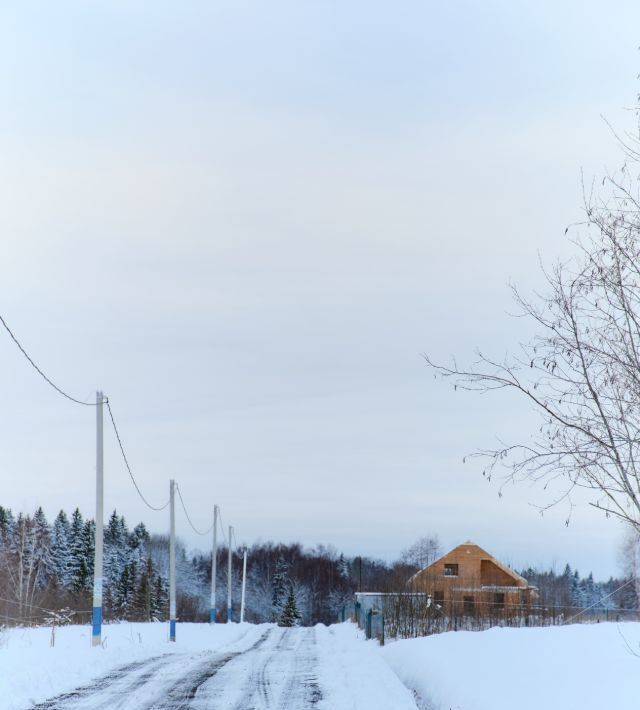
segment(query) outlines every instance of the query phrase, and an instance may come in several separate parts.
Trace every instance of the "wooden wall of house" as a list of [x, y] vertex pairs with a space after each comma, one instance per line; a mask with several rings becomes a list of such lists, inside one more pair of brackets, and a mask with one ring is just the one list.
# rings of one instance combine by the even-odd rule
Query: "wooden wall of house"
[[[426, 593], [438, 598], [442, 595], [446, 604], [463, 605], [465, 596], [474, 600], [477, 610], [495, 609], [497, 594], [504, 594], [504, 605], [513, 608], [523, 603], [528, 604], [531, 600], [531, 592], [522, 581], [501, 569], [487, 553], [476, 545], [470, 544], [459, 546], [430, 566], [421, 571], [414, 577], [410, 586], [413, 590]], [[450, 576], [445, 574], [446, 565], [458, 565], [458, 576]], [[494, 586], [501, 589], [483, 591], [482, 586]]]

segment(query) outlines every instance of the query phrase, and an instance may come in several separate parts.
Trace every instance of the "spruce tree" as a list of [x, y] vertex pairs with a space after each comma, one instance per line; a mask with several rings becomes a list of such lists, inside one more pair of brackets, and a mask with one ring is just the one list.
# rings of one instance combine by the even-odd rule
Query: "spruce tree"
[[337, 563], [339, 576], [343, 579], [349, 579], [349, 565], [345, 558], [343, 553], [341, 553], [338, 559]]
[[122, 619], [127, 619], [133, 610], [133, 604], [136, 581], [136, 564], [132, 562], [125, 566], [118, 584], [116, 592], [115, 607], [117, 618]]
[[293, 585], [290, 582], [288, 595], [281, 615], [279, 621], [279, 626], [286, 627], [290, 627], [299, 626], [301, 617], [297, 608], [297, 607]]
[[92, 579], [94, 572], [95, 542], [95, 523], [93, 519], [89, 519], [84, 522], [82, 538], [83, 540], [83, 548], [88, 574]]
[[74, 593], [79, 593], [89, 588], [89, 572], [86, 555], [86, 548], [84, 532], [84, 522], [83, 517], [78, 508], [73, 511], [70, 529], [70, 540], [69, 583], [70, 588]]
[[123, 599], [122, 579], [124, 574], [126, 579], [127, 594], [131, 593], [130, 585], [135, 584], [135, 580], [130, 580], [130, 570], [125, 573], [125, 568], [132, 560], [130, 541], [130, 537], [124, 517], [118, 515], [114, 509], [105, 527], [104, 534], [104, 578], [106, 607], [109, 614], [116, 618], [123, 618]]
[[168, 617], [168, 610], [169, 596], [168, 585], [164, 578], [158, 573], [154, 579], [152, 587], [151, 602], [151, 620], [166, 621]]
[[35, 585], [41, 590], [45, 587], [52, 572], [51, 543], [51, 535], [48, 523], [42, 507], [38, 507], [33, 518], [33, 557], [36, 573]]
[[11, 509], [0, 506], [0, 550], [8, 550], [10, 546], [15, 524], [15, 520], [13, 515]]
[[52, 530], [51, 555], [51, 564], [54, 581], [58, 587], [64, 587], [68, 586], [70, 577], [71, 557], [70, 550], [70, 526], [68, 518], [64, 511], [60, 510], [54, 522]]
[[288, 566], [281, 554], [277, 561], [275, 571], [272, 582], [272, 609], [273, 619], [276, 620], [280, 618], [286, 598], [287, 588], [289, 584], [288, 573]]

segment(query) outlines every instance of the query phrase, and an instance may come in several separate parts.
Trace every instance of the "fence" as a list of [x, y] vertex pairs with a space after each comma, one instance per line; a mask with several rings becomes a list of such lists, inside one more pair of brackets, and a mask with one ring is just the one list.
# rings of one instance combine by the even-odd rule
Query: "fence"
[[638, 610], [604, 609], [531, 605], [525, 606], [520, 604], [476, 606], [471, 608], [461, 600], [443, 605], [434, 604], [429, 595], [418, 593], [357, 593], [355, 602], [344, 606], [339, 616], [342, 621], [351, 620], [364, 630], [367, 638], [377, 638], [384, 644], [385, 635], [392, 638], [410, 638], [457, 630], [485, 630], [492, 627], [535, 627], [561, 625], [569, 623], [596, 623], [610, 621], [638, 621], [639, 615]]
[[352, 603], [344, 605], [341, 610], [339, 617], [341, 621], [345, 621], [349, 620], [357, 624], [365, 633], [366, 639], [377, 639], [381, 645], [384, 645], [385, 639], [385, 618], [383, 613], [379, 609], [373, 608], [363, 608], [361, 602], [357, 601]]

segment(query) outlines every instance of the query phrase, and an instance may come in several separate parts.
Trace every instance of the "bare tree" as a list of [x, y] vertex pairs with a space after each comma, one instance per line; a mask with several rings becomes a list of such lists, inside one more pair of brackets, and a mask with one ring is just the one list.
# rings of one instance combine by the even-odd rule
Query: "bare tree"
[[455, 361], [449, 366], [436, 364], [427, 356], [427, 361], [442, 377], [452, 379], [457, 388], [480, 391], [509, 390], [517, 392], [540, 416], [540, 428], [522, 443], [500, 443], [498, 447], [473, 454], [487, 457], [488, 464], [483, 474], [490, 477], [498, 466], [505, 466], [508, 480], [558, 481], [561, 487], [550, 506], [564, 498], [571, 501], [570, 493], [578, 487], [594, 493], [590, 504], [640, 530], [640, 198], [640, 143], [627, 140], [622, 146], [627, 159], [621, 171], [604, 179], [598, 193], [585, 194], [586, 221], [570, 228], [575, 257], [543, 272], [546, 280], [545, 292], [526, 299], [514, 286], [513, 295], [519, 314], [533, 323], [536, 335], [503, 359], [494, 359], [477, 351], [477, 361], [469, 367], [460, 367]]
[[633, 580], [633, 588], [636, 598], [636, 604], [640, 604], [640, 532], [637, 528], [627, 527], [619, 553], [620, 562], [624, 574], [631, 580]]
[[424, 536], [420, 538], [410, 546], [402, 551], [401, 556], [401, 562], [405, 564], [419, 569], [423, 569], [433, 563], [441, 554], [441, 546], [437, 535], [431, 536]]

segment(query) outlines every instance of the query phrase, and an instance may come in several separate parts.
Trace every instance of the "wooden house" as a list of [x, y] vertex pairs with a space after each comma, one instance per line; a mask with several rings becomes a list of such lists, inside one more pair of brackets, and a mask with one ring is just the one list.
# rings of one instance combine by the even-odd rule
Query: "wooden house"
[[480, 616], [519, 612], [525, 611], [535, 600], [537, 589], [528, 584], [527, 580], [497, 560], [477, 545], [469, 541], [453, 549], [430, 565], [416, 573], [408, 582], [408, 586], [412, 592], [425, 593], [431, 597], [430, 603], [447, 615], [456, 614]]

